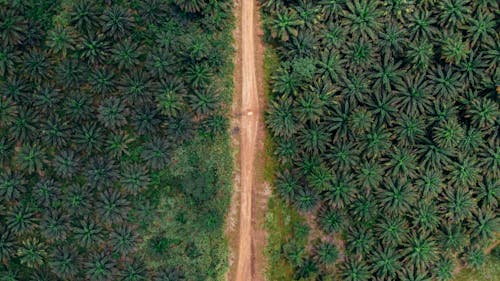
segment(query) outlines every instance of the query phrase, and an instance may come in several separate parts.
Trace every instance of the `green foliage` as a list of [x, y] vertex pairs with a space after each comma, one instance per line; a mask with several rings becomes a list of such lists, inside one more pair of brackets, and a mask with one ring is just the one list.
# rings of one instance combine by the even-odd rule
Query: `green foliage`
[[[265, 120], [271, 136], [276, 178], [274, 183], [278, 198], [287, 203], [285, 215], [292, 207], [306, 217], [311, 226], [310, 241], [331, 241], [343, 240], [339, 262], [325, 266], [317, 255], [323, 247], [313, 243], [305, 248], [296, 243], [296, 233], [282, 243], [283, 248], [276, 247], [276, 236], [271, 237], [269, 277], [292, 280], [449, 280], [458, 268], [482, 265], [485, 248], [498, 240], [498, 117], [498, 21], [494, 21], [498, 4], [494, 1], [443, 0], [345, 1], [284, 1], [262, 0], [265, 39], [279, 60], [267, 67], [269, 79], [269, 104]], [[276, 231], [277, 225], [272, 225], [269, 232]], [[292, 268], [295, 274], [283, 272]]]
[[224, 237], [224, 221], [231, 190], [231, 166], [227, 111], [232, 99], [232, 1], [161, 1], [157, 0], [105, 1], [80, 0], [72, 1], [8, 1], [0, 0], [0, 280], [220, 280], [227, 269], [227, 246]]

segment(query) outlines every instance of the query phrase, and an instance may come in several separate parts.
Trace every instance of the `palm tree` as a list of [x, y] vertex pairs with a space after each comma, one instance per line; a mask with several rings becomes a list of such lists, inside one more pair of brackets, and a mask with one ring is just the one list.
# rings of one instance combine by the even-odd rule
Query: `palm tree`
[[45, 212], [41, 222], [42, 230], [45, 239], [50, 242], [59, 241], [63, 241], [67, 239], [69, 232], [69, 216], [67, 212], [65, 212], [60, 208], [56, 209], [50, 208]]
[[168, 117], [173, 117], [177, 116], [184, 106], [184, 100], [186, 93], [186, 87], [182, 81], [182, 80], [175, 76], [174, 78], [166, 80], [160, 80], [158, 90], [157, 96], [158, 102], [158, 106], [161, 112]]
[[84, 248], [88, 248], [95, 247], [102, 243], [104, 238], [103, 235], [104, 233], [102, 228], [89, 217], [85, 217], [75, 222], [72, 228], [73, 237], [78, 244], [79, 245]]
[[500, 181], [495, 178], [486, 178], [478, 183], [478, 187], [475, 191], [477, 198], [479, 207], [489, 209], [494, 209], [498, 208], [498, 202], [500, 199]]
[[414, 189], [406, 179], [400, 179], [386, 178], [380, 189], [377, 193], [377, 196], [379, 204], [384, 211], [394, 215], [403, 214], [410, 210], [410, 209], [414, 204], [417, 201], [418, 195]]
[[126, 9], [118, 5], [114, 5], [107, 8], [103, 11], [103, 15], [101, 16], [103, 33], [112, 38], [116, 40], [130, 35], [135, 26], [134, 19], [133, 15]]
[[16, 240], [14, 234], [8, 229], [6, 225], [3, 225], [0, 229], [0, 261], [4, 264], [11, 259], [14, 255], [16, 251], [17, 246], [16, 245]]
[[413, 222], [414, 227], [420, 231], [427, 231], [431, 232], [435, 230], [438, 226], [440, 224], [438, 211], [436, 207], [437, 203], [429, 199], [429, 202], [419, 201], [415, 207], [415, 211], [411, 215]]
[[443, 59], [448, 63], [452, 63], [456, 65], [460, 65], [461, 61], [465, 60], [468, 56], [470, 52], [469, 45], [468, 41], [463, 41], [463, 36], [459, 33], [450, 33], [452, 34], [447, 34], [443, 36], [444, 38], [442, 42], [442, 46], [441, 53]]
[[114, 222], [122, 222], [126, 220], [128, 212], [130, 208], [130, 203], [126, 197], [126, 196], [121, 194], [118, 190], [114, 189], [107, 189], [98, 196], [96, 204], [96, 210], [102, 220], [110, 225]]
[[452, 272], [454, 271], [455, 267], [454, 261], [446, 257], [442, 256], [441, 256], [439, 260], [437, 262], [433, 271], [437, 281], [444, 281], [451, 280], [452, 276]]
[[185, 76], [190, 86], [194, 88], [201, 88], [206, 87], [209, 85], [213, 75], [208, 65], [204, 63], [195, 63], [188, 66], [186, 72], [185, 71]]
[[134, 229], [129, 226], [125, 225], [119, 226], [114, 226], [112, 231], [109, 236], [109, 240], [112, 246], [113, 250], [116, 250], [119, 254], [123, 256], [127, 256], [137, 250], [136, 248], [138, 243], [138, 236]]
[[30, 174], [35, 172], [39, 172], [43, 170], [44, 164], [47, 160], [45, 151], [39, 144], [33, 143], [35, 144], [24, 144], [20, 149], [18, 153], [15, 158], [16, 164], [18, 164], [20, 168]]
[[352, 212], [352, 215], [355, 220], [364, 223], [370, 223], [376, 215], [376, 209], [377, 207], [373, 195], [370, 193], [364, 193], [366, 194], [359, 195], [355, 198], [351, 205], [350, 212]]
[[454, 149], [460, 142], [464, 136], [464, 130], [462, 126], [461, 126], [456, 119], [452, 119], [446, 121], [439, 124], [439, 126], [435, 127], [433, 131], [433, 141], [438, 145], [443, 148]]
[[381, 239], [383, 245], [396, 246], [400, 245], [407, 240], [409, 231], [408, 223], [404, 217], [399, 215], [391, 215], [379, 217], [377, 224], [375, 226], [376, 235]]
[[343, 262], [341, 266], [341, 275], [343, 280], [348, 281], [366, 281], [370, 279], [371, 271], [370, 267], [366, 263], [364, 260], [360, 259], [350, 258]]
[[1, 198], [8, 200], [8, 201], [21, 199], [23, 194], [26, 192], [27, 182], [23, 174], [15, 171], [7, 170], [3, 170], [5, 171], [0, 172], [0, 194]]
[[156, 137], [151, 140], [144, 145], [144, 149], [141, 155], [141, 157], [152, 170], [160, 170], [165, 168], [170, 162], [170, 146], [167, 140], [162, 138]]
[[426, 77], [419, 75], [414, 75], [416, 76], [405, 75], [402, 80], [400, 84], [396, 85], [396, 91], [398, 96], [396, 99], [396, 108], [410, 115], [419, 115], [428, 113], [430, 110], [432, 105], [431, 100], [432, 102], [432, 88], [429, 82], [423, 78]]
[[67, 27], [57, 24], [54, 28], [48, 31], [47, 36], [47, 45], [49, 48], [49, 50], [52, 54], [59, 55], [64, 59], [68, 53], [75, 50], [76, 42], [76, 36], [75, 32], [71, 27]]
[[500, 221], [496, 214], [495, 214], [493, 210], [485, 209], [478, 209], [474, 213], [473, 217], [469, 224], [471, 230], [471, 238], [476, 242], [488, 241], [495, 238], [495, 232], [497, 232], [500, 226]]
[[439, 34], [439, 30], [435, 24], [437, 22], [430, 10], [424, 9], [418, 9], [410, 15], [409, 27], [410, 35], [410, 40], [422, 40], [422, 39], [431, 41], [435, 37]]
[[490, 99], [486, 98], [479, 98], [473, 100], [470, 105], [470, 108], [466, 112], [465, 116], [471, 120], [471, 124], [479, 129], [487, 131], [493, 129], [496, 123], [500, 117], [500, 110], [498, 104], [494, 101]]
[[433, 84], [434, 88], [434, 93], [436, 96], [444, 98], [446, 100], [455, 99], [458, 91], [461, 85], [460, 78], [460, 74], [448, 66], [443, 67], [441, 66], [437, 66], [432, 70], [431, 74], [427, 75], [427, 78], [431, 80]]
[[477, 158], [472, 156], [465, 156], [459, 155], [457, 162], [453, 162], [451, 166], [444, 168], [449, 171], [449, 184], [457, 184], [463, 186], [476, 186], [477, 182], [481, 180], [481, 175], [479, 166]]
[[324, 114], [325, 105], [320, 99], [316, 93], [311, 91], [306, 91], [295, 100], [295, 109], [294, 113], [297, 118], [296, 119], [301, 123], [306, 123], [308, 122], [315, 123], [319, 122], [321, 118]]
[[374, 188], [378, 187], [383, 178], [384, 170], [383, 166], [378, 161], [370, 160], [362, 160], [357, 169], [356, 170], [356, 183], [362, 187]]
[[154, 281], [180, 281], [185, 279], [185, 275], [183, 271], [180, 267], [170, 267], [166, 268], [161, 268], [155, 276]]
[[147, 280], [147, 276], [146, 275], [147, 273], [146, 266], [143, 262], [136, 259], [135, 259], [131, 261], [128, 261], [119, 269], [118, 276], [122, 281], [136, 281]]
[[82, 184], [74, 183], [69, 185], [64, 195], [63, 205], [70, 214], [74, 216], [78, 216], [86, 214], [88, 209], [91, 207], [91, 200], [92, 200], [91, 196], [95, 190], [91, 186], [87, 184]]
[[328, 234], [331, 234], [335, 232], [339, 232], [343, 229], [344, 225], [344, 213], [337, 209], [331, 208], [326, 205], [322, 205], [319, 210], [317, 216], [317, 222], [321, 229], [323, 231]]
[[49, 265], [52, 272], [56, 274], [58, 278], [65, 279], [72, 279], [78, 272], [78, 258], [76, 250], [72, 247], [62, 246], [63, 247], [58, 247], [54, 249], [49, 260]]
[[333, 171], [330, 169], [325, 165], [320, 165], [318, 166], [313, 168], [313, 169], [311, 173], [307, 178], [307, 182], [311, 188], [317, 192], [322, 192], [322, 191], [331, 189], [331, 182], [333, 179]]
[[371, 128], [371, 123], [372, 125], [374, 120], [372, 114], [364, 107], [359, 107], [355, 109], [354, 109], [352, 113], [349, 117], [348, 124], [350, 128], [355, 135], [361, 135], [365, 133]]
[[137, 9], [139, 15], [141, 20], [148, 25], [155, 25], [160, 26], [163, 22], [164, 18], [168, 15], [169, 12], [167, 3], [160, 0], [148, 0], [144, 1], [141, 1]]
[[423, 232], [416, 234], [411, 234], [406, 242], [404, 242], [402, 252], [404, 256], [403, 261], [414, 267], [421, 272], [427, 272], [437, 259], [438, 258], [437, 253], [438, 249], [435, 240], [429, 235]]
[[445, 181], [440, 171], [433, 169], [424, 169], [417, 178], [415, 184], [416, 187], [420, 193], [422, 198], [426, 198], [430, 200], [437, 198], [441, 193], [445, 186]]
[[[330, 46], [335, 49], [338, 49], [346, 43], [347, 38], [346, 31], [337, 20], [332, 22], [329, 21], [324, 28], [318, 35], [318, 37], [321, 43], [326, 46]], [[342, 1], [346, 0], [325, 0], [328, 1], [336, 2]], [[324, 11], [324, 14], [331, 11]]]
[[297, 209], [307, 212], [312, 210], [316, 205], [318, 201], [318, 195], [315, 191], [310, 188], [306, 187], [301, 187], [303, 188], [300, 188], [295, 196], [295, 201], [293, 202]]
[[338, 260], [339, 256], [339, 251], [335, 244], [328, 242], [319, 242], [314, 246], [313, 251], [313, 256], [314, 258], [320, 265], [325, 266], [331, 265], [333, 264]]
[[459, 147], [464, 153], [471, 152], [479, 152], [480, 148], [484, 147], [485, 145], [485, 140], [483, 131], [481, 131], [474, 127], [469, 127], [465, 133], [464, 137], [459, 145]]
[[457, 252], [461, 252], [464, 247], [468, 244], [470, 240], [468, 236], [460, 223], [455, 223], [453, 224], [446, 224], [442, 225], [440, 231], [437, 236], [439, 243], [444, 251], [456, 253]]
[[51, 117], [47, 118], [46, 122], [42, 126], [41, 130], [43, 143], [49, 145], [53, 146], [59, 149], [66, 145], [69, 139], [69, 124], [67, 121], [63, 121], [58, 115], [52, 115]]
[[113, 278], [116, 267], [116, 263], [113, 259], [110, 254], [105, 251], [101, 251], [94, 253], [90, 256], [83, 262], [84, 272], [87, 280], [92, 281], [102, 281], [114, 279]]
[[347, 253], [351, 256], [355, 256], [358, 255], [363, 256], [367, 256], [374, 246], [375, 241], [372, 230], [365, 225], [361, 224], [355, 226], [350, 226], [347, 230], [345, 237]]
[[276, 11], [268, 24], [273, 38], [277, 38], [282, 41], [288, 41], [291, 37], [295, 37], [298, 35], [298, 31], [297, 27], [302, 26], [304, 23], [302, 19], [299, 16], [296, 10], [289, 8], [284, 8], [282, 7]]
[[71, 178], [76, 175], [79, 169], [80, 165], [78, 157], [75, 155], [74, 151], [70, 150], [63, 150], [54, 156], [52, 162], [52, 166], [57, 176], [62, 178], [67, 179]]
[[128, 156], [130, 154], [129, 149], [129, 145], [134, 141], [128, 134], [121, 132], [116, 132], [118, 133], [113, 133], [109, 135], [105, 145], [105, 149], [108, 154], [113, 158], [117, 160], [124, 156]]
[[17, 254], [20, 259], [20, 263], [30, 268], [38, 268], [46, 262], [47, 254], [46, 250], [46, 246], [36, 238], [29, 238], [23, 241], [18, 250]]
[[17, 113], [17, 117], [11, 125], [9, 129], [9, 134], [15, 139], [22, 142], [30, 141], [35, 139], [36, 132], [38, 128], [37, 129], [37, 124], [39, 124], [39, 116], [37, 112], [31, 108], [25, 107], [18, 107]]
[[103, 13], [98, 7], [95, 2], [87, 0], [80, 0], [73, 4], [69, 13], [69, 23], [74, 26], [80, 31], [88, 31], [96, 29], [100, 24], [99, 14]]
[[342, 209], [348, 206], [350, 206], [355, 197], [356, 197], [357, 191], [356, 187], [355, 187], [352, 175], [340, 173], [336, 173], [336, 175], [333, 179], [331, 183], [329, 188], [325, 189], [322, 194], [325, 201], [330, 205], [335, 208]]
[[0, 85], [0, 90], [3, 94], [3, 99], [9, 98], [14, 102], [18, 104], [26, 100], [27, 95], [31, 94], [32, 87], [27, 81], [20, 77], [13, 75], [8, 75], [4, 81]]
[[127, 38], [115, 44], [111, 51], [112, 55], [112, 59], [117, 67], [121, 70], [127, 70], [135, 68], [139, 64], [141, 56], [143, 55], [143, 47], [138, 43], [133, 41], [129, 38]]
[[433, 44], [424, 38], [414, 42], [410, 42], [408, 45], [408, 49], [406, 53], [406, 57], [408, 61], [412, 66], [414, 68], [422, 72], [424, 72], [428, 69], [432, 62], [434, 55], [434, 48]]
[[91, 115], [93, 111], [92, 106], [92, 101], [89, 95], [84, 93], [75, 92], [66, 99], [64, 106], [64, 111], [67, 117], [68, 115], [71, 121], [75, 121], [79, 123], [84, 120], [88, 120]]
[[372, 264], [373, 269], [375, 276], [383, 280], [392, 280], [397, 279], [397, 274], [402, 270], [401, 256], [395, 248], [391, 247], [384, 247], [380, 245], [372, 252], [370, 264]]
[[22, 59], [23, 63], [23, 71], [29, 81], [36, 83], [40, 83], [43, 81], [48, 79], [52, 73], [51, 67], [49, 62], [48, 57], [43, 51], [37, 50], [32, 50], [25, 53]]
[[345, 141], [336, 141], [329, 149], [330, 153], [326, 154], [326, 158], [329, 160], [329, 164], [333, 167], [333, 169], [341, 171], [345, 171], [352, 167], [358, 165], [360, 152], [354, 143]]
[[5, 75], [9, 75], [9, 76], [14, 74], [15, 67], [20, 61], [19, 53], [14, 50], [10, 47], [2, 46], [0, 46], [0, 77], [4, 76]]
[[425, 138], [426, 124], [426, 120], [419, 116], [409, 115], [403, 113], [399, 116], [401, 117], [395, 121], [394, 134], [398, 140], [399, 144], [407, 147], [414, 146], [418, 143], [421, 143]]
[[391, 125], [396, 116], [397, 110], [395, 106], [396, 100], [392, 96], [387, 94], [383, 91], [378, 91], [376, 90], [374, 95], [371, 96], [371, 99], [367, 100], [366, 103], [368, 109], [372, 114], [377, 124], [380, 126], [384, 124], [388, 126]]
[[113, 185], [115, 181], [118, 177], [118, 173], [117, 168], [113, 160], [108, 159], [100, 157], [96, 157], [90, 159], [86, 167], [84, 173], [88, 183], [93, 186], [97, 187], [97, 189], [101, 190], [105, 188]]
[[146, 55], [145, 67], [151, 76], [156, 78], [163, 79], [167, 75], [174, 75], [176, 74], [175, 70], [180, 62], [178, 56], [174, 55], [172, 51], [165, 47], [160, 47], [154, 49]]
[[103, 135], [104, 133], [101, 126], [100, 126], [95, 122], [91, 122], [87, 123], [84, 123], [75, 129], [75, 133], [72, 140], [76, 143], [78, 151], [83, 151], [89, 153], [96, 151], [101, 151]]
[[378, 33], [380, 47], [384, 55], [389, 56], [395, 56], [399, 55], [404, 54], [403, 47], [405, 46], [407, 30], [402, 28], [398, 25], [392, 23], [387, 25], [384, 31]]
[[115, 75], [113, 71], [109, 68], [103, 67], [99, 67], [91, 72], [89, 78], [89, 82], [91, 86], [92, 91], [97, 94], [104, 96], [108, 95], [116, 89]]
[[37, 203], [41, 206], [46, 207], [50, 207], [55, 200], [59, 198], [60, 194], [60, 184], [50, 178], [41, 178], [35, 185], [32, 190], [32, 194]]
[[294, 279], [298, 280], [306, 278], [308, 278], [318, 272], [318, 267], [316, 262], [310, 258], [305, 258], [305, 259], [301, 261], [301, 262], [295, 270]]
[[192, 109], [196, 114], [201, 115], [209, 115], [216, 111], [220, 104], [220, 99], [216, 90], [210, 87], [199, 90], [194, 90], [193, 94], [189, 95], [190, 99], [189, 102]]
[[185, 12], [192, 13], [197, 13], [202, 11], [206, 6], [208, 4], [206, 0], [174, 0], [175, 4], [178, 5], [181, 10]]
[[100, 65], [105, 64], [108, 59], [110, 51], [110, 44], [108, 40], [101, 34], [90, 33], [82, 39], [82, 41], [78, 45], [79, 59], [86, 61], [90, 65]]
[[419, 169], [417, 162], [417, 156], [415, 155], [415, 151], [405, 148], [400, 149], [396, 147], [388, 155], [388, 161], [384, 163], [388, 167], [387, 172], [390, 172], [392, 177], [396, 178], [398, 177], [403, 179], [406, 178], [415, 178]]
[[394, 62], [389, 55], [385, 55], [382, 64], [375, 64], [372, 70], [374, 72], [368, 77], [374, 81], [373, 86], [377, 89], [384, 90], [389, 92], [396, 87], [394, 86], [401, 84], [403, 80], [403, 73], [400, 68], [402, 63], [400, 62]]
[[450, 218], [455, 221], [459, 222], [471, 217], [474, 209], [476, 205], [471, 192], [466, 188], [455, 188], [453, 189], [446, 189], [443, 197], [444, 201], [442, 205], [444, 208], [445, 216]]
[[24, 41], [28, 30], [27, 22], [26, 18], [19, 14], [19, 12], [14, 9], [0, 9], [0, 36], [3, 40], [2, 45], [7, 46], [12, 46], [20, 44]]
[[498, 178], [500, 177], [500, 147], [498, 144], [499, 142], [494, 140], [490, 140], [479, 153], [480, 160], [479, 165], [482, 169], [487, 169], [485, 170], [491, 171], [491, 176]]
[[[13, 152], [13, 141], [6, 136], [0, 136], [0, 164], [1, 166], [6, 168], [11, 161]], [[0, 191], [0, 195], [1, 193], [3, 191]]]
[[371, 158], [376, 159], [386, 152], [390, 148], [391, 144], [390, 140], [392, 136], [390, 132], [383, 126], [378, 126], [372, 125], [372, 128], [362, 137], [363, 145], [359, 146], [364, 148], [364, 152], [366, 156]]
[[361, 38], [376, 40], [378, 31], [382, 29], [382, 24], [380, 18], [382, 17], [383, 13], [381, 9], [379, 9], [377, 2], [364, 0], [357, 0], [352, 2], [347, 1], [346, 4], [347, 10], [344, 16], [345, 18], [343, 19], [342, 24], [348, 27], [351, 31], [353, 36], [356, 37], [360, 36]]
[[453, 28], [461, 24], [464, 24], [469, 18], [470, 11], [470, 7], [468, 7], [468, 0], [444, 0], [438, 3], [438, 8], [440, 12], [439, 15], [439, 24], [444, 27], [449, 28]]
[[464, 260], [465, 258], [466, 263], [474, 268], [479, 268], [485, 263], [486, 257], [483, 249], [479, 247], [469, 247], [466, 251], [464, 255]]
[[362, 38], [352, 41], [347, 42], [348, 47], [343, 49], [346, 57], [346, 61], [348, 62], [347, 66], [351, 72], [362, 71], [366, 71], [370, 67], [374, 65], [377, 52], [377, 48], [367, 39]]
[[417, 269], [413, 266], [409, 266], [404, 268], [403, 269], [399, 275], [399, 280], [404, 281], [429, 281], [433, 280], [431, 274], [430, 276], [430, 272], [426, 272], [426, 271], [423, 272]]
[[326, 149], [328, 144], [331, 139], [330, 133], [326, 127], [326, 124], [317, 124], [313, 123], [303, 128], [299, 131], [298, 140], [304, 150], [309, 153], [323, 153]]
[[124, 102], [119, 98], [112, 97], [104, 100], [99, 106], [98, 109], [97, 119], [106, 127], [112, 130], [114, 130], [124, 126], [127, 124], [127, 120], [128, 110]]
[[125, 166], [121, 169], [120, 176], [120, 182], [127, 192], [133, 195], [135, 195], [139, 192], [143, 190], [148, 186], [150, 182], [150, 178], [148, 170], [143, 166], [135, 163], [133, 164], [129, 164]]

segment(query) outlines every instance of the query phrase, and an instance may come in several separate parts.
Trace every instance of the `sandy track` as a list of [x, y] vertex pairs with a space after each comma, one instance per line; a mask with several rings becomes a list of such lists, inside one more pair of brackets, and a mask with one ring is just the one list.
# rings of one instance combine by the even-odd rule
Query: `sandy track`
[[240, 128], [241, 132], [240, 149], [240, 209], [239, 220], [238, 251], [235, 279], [237, 281], [246, 281], [255, 280], [254, 255], [254, 248], [255, 246], [253, 234], [253, 211], [255, 179], [255, 160], [258, 148], [258, 135], [261, 119], [261, 112], [260, 112], [256, 65], [256, 43], [258, 40], [256, 32], [255, 15], [256, 11], [255, 0], [241, 0], [241, 36], [236, 40], [241, 40], [241, 65], [237, 66], [241, 68], [241, 111]]

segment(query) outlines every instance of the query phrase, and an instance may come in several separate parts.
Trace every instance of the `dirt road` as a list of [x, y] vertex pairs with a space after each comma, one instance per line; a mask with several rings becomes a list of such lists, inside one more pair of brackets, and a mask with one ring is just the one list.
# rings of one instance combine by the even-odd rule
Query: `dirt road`
[[258, 146], [258, 135], [262, 120], [259, 103], [259, 94], [257, 81], [256, 60], [256, 42], [258, 42], [255, 20], [256, 13], [255, 0], [241, 0], [241, 27], [240, 25], [241, 37], [236, 39], [241, 41], [241, 64], [236, 67], [241, 67], [241, 111], [240, 128], [241, 132], [240, 147], [240, 204], [239, 227], [237, 258], [235, 280], [238, 281], [247, 281], [256, 280], [255, 276], [254, 249], [255, 246], [253, 234], [253, 205], [255, 201], [253, 197], [255, 185], [255, 163]]

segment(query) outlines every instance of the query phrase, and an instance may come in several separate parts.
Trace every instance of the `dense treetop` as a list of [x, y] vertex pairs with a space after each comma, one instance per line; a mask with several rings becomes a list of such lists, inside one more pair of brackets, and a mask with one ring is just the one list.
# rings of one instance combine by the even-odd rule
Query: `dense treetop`
[[228, 185], [224, 164], [216, 157], [229, 155], [229, 151], [220, 151], [217, 145], [225, 146], [228, 140], [226, 111], [231, 89], [224, 77], [230, 67], [232, 18], [230, 1], [182, 0], [23, 1], [0, 1], [0, 280], [213, 280], [222, 273], [226, 262], [222, 232]]
[[318, 242], [305, 250], [292, 236], [282, 247], [280, 254], [294, 268], [296, 280], [328, 280], [334, 276], [346, 280], [448, 280], [459, 265], [478, 266], [484, 259], [484, 249], [498, 240], [499, 221], [500, 163], [499, 112], [500, 58], [499, 9], [497, 1], [442, 0], [391, 1], [359, 0], [350, 1], [338, 0], [311, 1], [303, 0], [262, 0], [267, 41], [277, 52], [280, 62], [271, 76], [272, 94], [266, 118], [266, 122], [275, 144], [274, 154], [280, 165], [276, 177], [276, 188], [281, 197], [307, 215], [314, 217], [313, 229], [320, 231]]

